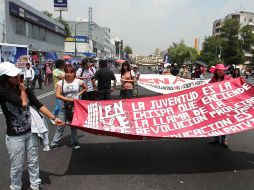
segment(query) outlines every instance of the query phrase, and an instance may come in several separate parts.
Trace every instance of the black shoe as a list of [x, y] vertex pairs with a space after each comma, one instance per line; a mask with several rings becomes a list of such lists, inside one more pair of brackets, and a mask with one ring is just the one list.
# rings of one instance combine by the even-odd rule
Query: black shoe
[[219, 142], [218, 140], [214, 140], [208, 143], [211, 145], [215, 145], [220, 143]]
[[80, 149], [80, 145], [79, 147], [78, 143], [76, 143], [72, 145], [73, 149], [75, 150], [79, 150]]
[[50, 145], [50, 148], [54, 150], [58, 149], [58, 145], [52, 145], [54, 146]]

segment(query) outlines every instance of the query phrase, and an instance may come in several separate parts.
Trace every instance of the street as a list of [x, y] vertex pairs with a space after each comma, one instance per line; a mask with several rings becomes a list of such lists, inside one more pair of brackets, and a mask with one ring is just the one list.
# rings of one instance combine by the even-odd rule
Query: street
[[[252, 190], [254, 185], [253, 177], [254, 175], [254, 148], [253, 143], [254, 131], [249, 131], [239, 134], [230, 136], [229, 141], [229, 150], [220, 146], [208, 145], [209, 139], [199, 139], [179, 140], [175, 139], [156, 141], [138, 141], [124, 140], [116, 138], [91, 135], [81, 131], [78, 132], [81, 149], [74, 151], [70, 145], [70, 128], [66, 127], [64, 138], [61, 142], [61, 147], [55, 150], [48, 152], [43, 152], [41, 144], [39, 153], [40, 163], [40, 176], [42, 180], [42, 190], [49, 190], [57, 189], [68, 190], [104, 190], [108, 189], [117, 190], [151, 190], [155, 189], [160, 190], [215, 190], [219, 189], [236, 190], [243, 189], [248, 190]], [[9, 159], [5, 144], [5, 131], [6, 127], [4, 117], [2, 113], [0, 116], [1, 127], [0, 140], [0, 189], [5, 190], [9, 189]], [[50, 85], [41, 90], [36, 89], [36, 94], [47, 107], [53, 110], [55, 103], [55, 97], [52, 93], [53, 86]], [[23, 179], [23, 189], [26, 190], [30, 187], [27, 168], [24, 168]], [[140, 96], [156, 95], [144, 89], [139, 89]], [[50, 125], [49, 135], [51, 140], [54, 133], [54, 126]], [[120, 91], [114, 91], [114, 97], [115, 99]]]

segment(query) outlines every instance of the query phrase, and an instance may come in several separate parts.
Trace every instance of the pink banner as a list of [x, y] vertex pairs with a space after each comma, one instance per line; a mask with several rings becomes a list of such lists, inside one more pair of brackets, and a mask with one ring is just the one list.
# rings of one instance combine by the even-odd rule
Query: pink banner
[[95, 102], [89, 101], [75, 101], [75, 110], [72, 125], [80, 129], [94, 134], [109, 135], [124, 138], [136, 139], [153, 138], [193, 138], [218, 136], [232, 134], [248, 130], [254, 128], [254, 87], [243, 80], [239, 78], [233, 80], [210, 84], [205, 85], [167, 95], [135, 99], [104, 101]]

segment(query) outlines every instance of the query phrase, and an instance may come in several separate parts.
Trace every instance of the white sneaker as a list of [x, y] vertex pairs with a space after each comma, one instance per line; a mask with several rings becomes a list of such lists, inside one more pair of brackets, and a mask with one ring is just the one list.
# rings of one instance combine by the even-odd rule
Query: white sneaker
[[47, 152], [51, 150], [49, 145], [48, 145], [44, 147], [43, 150], [45, 152]]

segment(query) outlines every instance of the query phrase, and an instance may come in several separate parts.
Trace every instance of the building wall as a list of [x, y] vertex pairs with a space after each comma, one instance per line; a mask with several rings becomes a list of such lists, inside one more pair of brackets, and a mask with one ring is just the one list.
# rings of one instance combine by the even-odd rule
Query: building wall
[[5, 0], [5, 7], [6, 33], [6, 42], [11, 43], [25, 45], [29, 45], [32, 50], [50, 51], [63, 52], [64, 50], [64, 36], [60, 34], [54, 32], [32, 23], [24, 20], [20, 18], [10, 15], [9, 8], [9, 2], [11, 1], [39, 16], [64, 29], [64, 26], [53, 19], [48, 17], [39, 11], [22, 2], [19, 0]]

